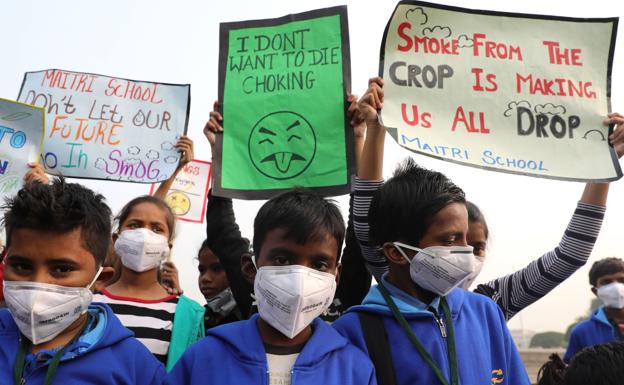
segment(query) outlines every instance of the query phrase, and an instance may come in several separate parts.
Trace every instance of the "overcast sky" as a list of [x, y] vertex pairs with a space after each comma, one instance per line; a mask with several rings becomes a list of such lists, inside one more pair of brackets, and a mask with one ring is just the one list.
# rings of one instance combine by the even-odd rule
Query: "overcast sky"
[[[49, 68], [58, 68], [135, 79], [174, 83], [191, 83], [192, 99], [188, 134], [195, 142], [195, 158], [210, 160], [210, 149], [202, 134], [202, 129], [217, 95], [218, 28], [220, 22], [276, 17], [309, 10], [312, 2], [276, 1], [141, 1], [119, 0], [95, 1], [50, 1], [4, 0], [0, 6], [4, 39], [1, 44], [0, 97], [17, 99], [24, 72]], [[483, 282], [516, 270], [557, 245], [569, 220], [583, 189], [583, 184], [548, 180], [503, 174], [460, 166], [416, 155], [418, 163], [445, 173], [466, 191], [468, 198], [482, 207], [492, 234], [487, 262], [477, 282]], [[606, 219], [589, 264], [545, 298], [528, 308], [510, 322], [510, 329], [523, 327], [534, 331], [563, 330], [576, 317], [586, 313], [591, 297], [587, 276], [590, 262], [608, 256], [623, 256], [622, 235], [624, 228], [624, 181], [612, 183]], [[313, 1], [315, 8], [348, 4], [351, 49], [353, 93], [360, 95], [365, 91], [368, 78], [377, 74], [379, 47], [384, 27], [395, 6], [393, 1], [325, 1]], [[445, 0], [445, 4], [492, 10], [580, 17], [604, 17], [623, 16], [623, 7], [610, 0], [578, 1], [541, 1], [504, 2], [491, 0], [455, 1]], [[192, 260], [205, 234], [203, 225], [183, 223], [178, 226], [178, 235], [174, 249], [174, 259], [178, 265], [186, 294], [203, 302], [196, 283], [197, 274]], [[131, 197], [149, 192], [149, 186], [90, 181], [85, 183], [105, 195], [115, 212]], [[616, 46], [612, 87], [612, 104], [615, 111], [624, 111], [621, 68], [623, 63], [622, 46]], [[235, 210], [244, 235], [252, 237], [252, 221], [261, 202], [235, 201]], [[412, 154], [399, 148], [389, 136], [386, 141], [385, 175], [389, 176], [399, 160]], [[348, 199], [340, 196], [342, 208], [346, 214]]]

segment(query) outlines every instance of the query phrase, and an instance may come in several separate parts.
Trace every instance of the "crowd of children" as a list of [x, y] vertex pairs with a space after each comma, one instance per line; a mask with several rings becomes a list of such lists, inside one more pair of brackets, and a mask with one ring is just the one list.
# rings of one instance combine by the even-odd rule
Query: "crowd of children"
[[[372, 78], [362, 99], [349, 95], [347, 113], [356, 137], [357, 176], [346, 224], [335, 202], [303, 189], [294, 189], [268, 200], [256, 215], [251, 243], [239, 230], [230, 199], [210, 195], [206, 212], [206, 239], [197, 253], [198, 285], [207, 302], [203, 306], [183, 295], [175, 267], [168, 257], [175, 239], [175, 216], [163, 200], [176, 174], [160, 186], [155, 195], [132, 198], [114, 219], [103, 197], [80, 185], [61, 178], [48, 179], [40, 165], [32, 164], [23, 188], [3, 205], [6, 244], [2, 252], [2, 299], [8, 309], [0, 309], [0, 385], [48, 384], [373, 384], [388, 385], [531, 384], [506, 324], [512, 316], [544, 296], [587, 262], [602, 225], [609, 185], [588, 183], [559, 244], [523, 269], [471, 288], [485, 262], [489, 228], [477, 205], [468, 201], [462, 189], [441, 173], [423, 168], [410, 158], [399, 165], [390, 179], [382, 180], [385, 129], [378, 118], [384, 102], [383, 79]], [[541, 369], [540, 384], [590, 384], [597, 376], [610, 385], [622, 378], [624, 319], [624, 260], [609, 257], [594, 263], [589, 274], [591, 290], [604, 304], [588, 320], [575, 326], [564, 359], [555, 356]], [[617, 125], [610, 141], [620, 158], [624, 153], [624, 116], [611, 113], [605, 123]], [[217, 103], [203, 131], [214, 150], [215, 137], [223, 132]], [[193, 158], [193, 142], [183, 136], [176, 146], [183, 155], [178, 170]]]

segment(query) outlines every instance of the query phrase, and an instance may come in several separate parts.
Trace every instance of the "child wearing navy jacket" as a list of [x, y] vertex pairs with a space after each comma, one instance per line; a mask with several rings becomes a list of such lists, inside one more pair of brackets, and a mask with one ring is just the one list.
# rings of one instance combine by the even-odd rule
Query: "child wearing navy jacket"
[[[441, 173], [423, 169], [409, 158], [373, 196], [369, 214], [371, 245], [379, 246], [388, 261], [389, 269], [377, 286], [372, 287], [362, 305], [353, 307], [334, 323], [334, 327], [350, 341], [369, 355], [374, 363], [379, 384], [417, 385], [450, 384], [531, 384], [505, 323], [505, 318], [495, 303], [489, 298], [457, 288], [475, 272], [476, 261], [472, 247], [467, 245], [468, 217], [464, 192]], [[377, 160], [369, 158], [377, 151], [371, 151], [385, 131], [378, 120], [377, 111], [382, 108], [383, 96], [381, 80], [372, 79], [367, 92], [360, 102], [360, 110], [367, 122], [367, 136], [360, 164]], [[358, 175], [366, 180], [369, 175]]]
[[7, 244], [5, 252], [4, 292], [8, 310], [0, 309], [0, 385], [27, 384], [32, 385], [47, 385], [51, 384], [78, 385], [92, 384], [111, 385], [161, 385], [165, 372], [164, 367], [154, 357], [119, 321], [106, 304], [91, 303], [92, 296], [90, 288], [98, 277], [109, 245], [111, 226], [111, 212], [101, 196], [79, 185], [57, 180], [50, 185], [34, 182], [28, 183], [5, 207], [4, 223], [7, 234]]
[[195, 385], [204, 384], [234, 385], [243, 384], [376, 384], [373, 366], [369, 358], [319, 318], [333, 300], [340, 269], [338, 259], [345, 232], [344, 222], [336, 205], [313, 193], [295, 190], [272, 199], [262, 206], [255, 219], [253, 246], [255, 256], [244, 256], [242, 262], [242, 270], [245, 277], [254, 284], [258, 313], [247, 320], [224, 325], [209, 330], [207, 337], [189, 348], [167, 377], [165, 384]]
[[605, 305], [594, 311], [590, 318], [576, 325], [572, 331], [566, 352], [563, 359], [568, 364], [574, 355], [586, 347], [608, 342], [624, 340], [624, 261], [619, 258], [606, 258], [593, 263], [589, 273], [589, 279], [592, 291]]

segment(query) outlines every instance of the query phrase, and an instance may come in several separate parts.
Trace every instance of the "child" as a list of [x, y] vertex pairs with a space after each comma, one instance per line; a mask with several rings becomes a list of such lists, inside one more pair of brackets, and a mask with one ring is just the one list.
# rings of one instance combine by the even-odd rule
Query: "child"
[[28, 384], [37, 385], [54, 383], [67, 385], [98, 384], [160, 384], [165, 372], [164, 367], [120, 323], [107, 305], [91, 303], [92, 295], [89, 289], [98, 277], [108, 246], [110, 229], [110, 210], [102, 197], [77, 184], [69, 184], [60, 179], [51, 184], [29, 183], [12, 199], [7, 202], [4, 220], [7, 236], [4, 283], [6, 301], [10, 311], [0, 309], [0, 385]]
[[341, 214], [335, 205], [312, 193], [301, 191], [291, 191], [272, 199], [263, 205], [255, 218], [253, 243], [255, 256], [243, 258], [242, 269], [249, 280], [253, 280], [259, 313], [247, 320], [228, 324], [210, 330], [206, 338], [189, 348], [168, 376], [165, 383], [187, 385], [217, 383], [221, 385], [238, 384], [375, 384], [373, 367], [368, 358], [318, 317], [332, 302], [340, 269], [338, 259], [345, 232]]
[[201, 292], [206, 300], [204, 322], [206, 330], [224, 324], [241, 320], [242, 318], [240, 310], [238, 308], [231, 289], [230, 288], [227, 275], [219, 259], [208, 246], [208, 242], [206, 239], [202, 244], [198, 253], [198, 269], [199, 273], [198, 282], [199, 288]]
[[370, 209], [371, 241], [381, 246], [390, 269], [371, 290], [361, 306], [354, 307], [334, 323], [334, 327], [350, 341], [370, 355], [375, 365], [378, 383], [415, 384], [479, 384], [505, 381], [506, 385], [529, 384], [529, 380], [499, 308], [487, 297], [456, 289], [475, 269], [472, 247], [467, 245], [468, 218], [463, 191], [440, 173], [422, 169], [409, 158], [374, 195]]
[[618, 258], [606, 258], [593, 263], [589, 273], [590, 290], [605, 304], [592, 314], [591, 318], [576, 325], [572, 331], [566, 352], [563, 360], [568, 363], [576, 353], [586, 347], [602, 343], [620, 340], [624, 339], [624, 261]]
[[116, 219], [118, 228], [112, 237], [115, 251], [121, 260], [121, 274], [118, 280], [94, 296], [97, 301], [107, 303], [125, 326], [134, 332], [136, 338], [146, 346], [169, 370], [186, 349], [190, 345], [204, 336], [205, 331], [203, 322], [204, 312], [203, 307], [185, 296], [170, 294], [158, 281], [159, 268], [170, 252], [174, 236], [175, 218], [167, 204], [159, 198], [151, 196], [142, 196], [132, 200], [124, 206]]
[[[241, 312], [243, 319], [247, 319], [255, 310], [252, 305], [251, 295], [254, 287], [243, 278], [240, 264], [241, 256], [249, 252], [249, 243], [247, 239], [242, 237], [235, 216], [231, 199], [212, 195], [210, 190], [206, 213], [206, 233], [208, 246], [219, 258], [229, 280], [234, 297]], [[343, 267], [341, 271], [341, 279], [337, 287], [335, 297], [327, 312], [321, 315], [322, 319], [328, 322], [333, 322], [350, 306], [360, 304], [371, 285], [371, 276], [361, 256], [361, 252], [352, 225], [352, 196], [349, 204], [350, 210], [345, 238], [345, 244], [340, 261]], [[365, 123], [356, 115], [358, 97], [350, 94], [346, 100], [349, 104], [346, 114], [353, 129], [354, 137], [355, 159], [359, 160], [364, 141]], [[223, 119], [219, 111], [219, 102], [214, 102], [214, 110], [210, 114], [210, 120], [205, 124], [204, 133], [209, 142], [214, 157], [216, 136], [224, 132], [221, 123]]]

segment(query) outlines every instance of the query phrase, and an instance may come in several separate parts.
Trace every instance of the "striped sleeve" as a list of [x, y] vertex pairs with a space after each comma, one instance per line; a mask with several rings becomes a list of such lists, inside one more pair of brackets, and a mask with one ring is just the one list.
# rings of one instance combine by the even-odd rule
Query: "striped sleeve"
[[378, 282], [384, 273], [388, 271], [388, 266], [385, 257], [377, 245], [372, 245], [369, 240], [369, 221], [368, 214], [373, 195], [383, 183], [383, 180], [377, 181], [356, 178], [353, 202], [353, 224], [356, 237], [361, 247], [362, 255], [364, 258], [368, 269]]
[[606, 208], [602, 206], [579, 202], [559, 245], [522, 269], [511, 274], [480, 285], [476, 288], [475, 292], [491, 297], [503, 311], [507, 320], [511, 319], [515, 314], [540, 299], [569, 277], [587, 262], [600, 231]]

